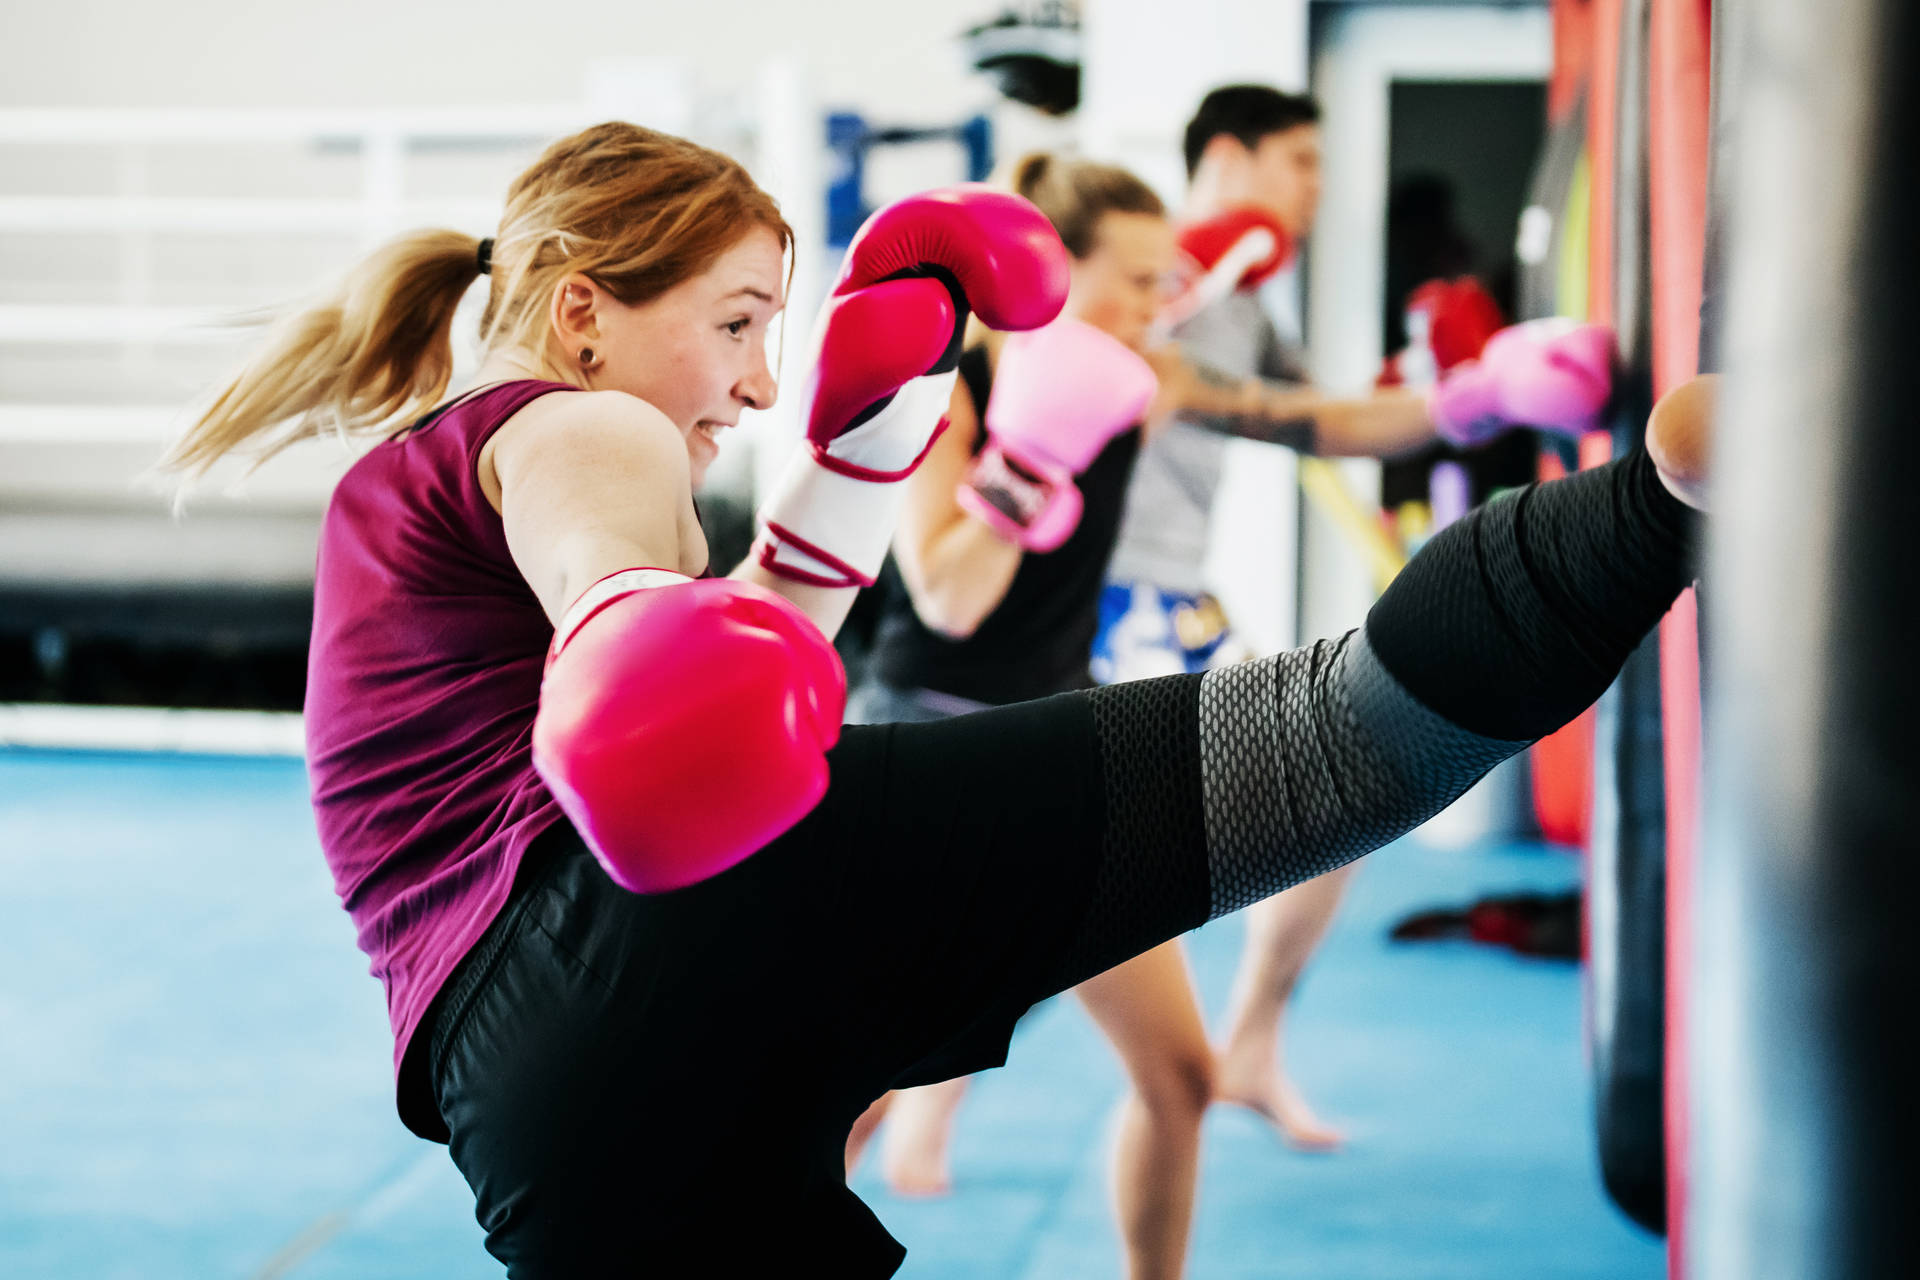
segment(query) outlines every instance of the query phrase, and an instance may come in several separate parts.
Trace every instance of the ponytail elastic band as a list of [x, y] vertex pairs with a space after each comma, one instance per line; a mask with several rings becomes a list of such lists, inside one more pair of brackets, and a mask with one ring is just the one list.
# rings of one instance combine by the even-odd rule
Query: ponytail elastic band
[[484, 276], [490, 274], [491, 260], [494, 243], [494, 239], [489, 237], [480, 240], [477, 249], [477, 262], [479, 273]]

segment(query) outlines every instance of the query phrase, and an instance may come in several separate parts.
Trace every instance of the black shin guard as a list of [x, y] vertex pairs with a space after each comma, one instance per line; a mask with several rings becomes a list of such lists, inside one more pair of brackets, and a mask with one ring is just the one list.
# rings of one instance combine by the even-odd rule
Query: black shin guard
[[1575, 717], [1603, 693], [1630, 654], [1692, 578], [1690, 548], [1699, 517], [1665, 491], [1646, 452], [1638, 449], [1618, 461], [1487, 504], [1437, 535], [1392, 584], [1369, 614], [1365, 631], [1380, 662], [1414, 697], [1458, 726], [1495, 738], [1529, 740], [1543, 736]]
[[1082, 980], [1185, 930], [1342, 865], [1410, 830], [1453, 800], [1492, 766], [1578, 714], [1598, 696], [1690, 578], [1688, 550], [1697, 517], [1665, 492], [1644, 452], [1481, 508], [1436, 538], [1407, 568], [1374, 608], [1364, 631], [1220, 671], [1113, 686], [1090, 694], [1105, 795], [1106, 829], [1092, 903], [1066, 960], [1060, 986]]
[[1527, 744], [1488, 738], [1453, 725], [1409, 695], [1374, 657], [1362, 632], [1207, 674], [1198, 702], [1211, 917], [1222, 915], [1344, 864], [1402, 835], [1449, 803], [1495, 764]]

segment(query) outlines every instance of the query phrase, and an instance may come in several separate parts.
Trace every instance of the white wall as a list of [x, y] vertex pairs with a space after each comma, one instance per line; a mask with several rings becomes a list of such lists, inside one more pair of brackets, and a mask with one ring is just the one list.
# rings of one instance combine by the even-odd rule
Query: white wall
[[1180, 205], [1185, 185], [1180, 146], [1184, 127], [1204, 93], [1219, 85], [1241, 81], [1271, 84], [1294, 92], [1305, 88], [1307, 69], [1307, 0], [1087, 0], [1085, 98], [1081, 114], [1082, 142], [1088, 152], [1126, 164], [1154, 185], [1175, 209]]
[[[776, 58], [803, 65], [810, 91], [824, 108], [848, 108], [891, 123], [941, 123], [984, 111], [993, 117], [1002, 154], [1060, 140], [1058, 124], [999, 98], [989, 82], [969, 70], [959, 49], [958, 33], [1000, 11], [997, 0], [840, 0], [809, 4], [790, 0], [643, 0], [622, 4], [553, 5], [543, 13], [521, 0], [335, 0], [322, 4], [272, 0], [64, 0], [57, 4], [7, 3], [0, 47], [0, 107], [289, 107], [330, 108], [572, 103], [580, 100], [610, 62], [638, 58], [682, 63], [697, 106], [686, 131], [708, 142], [722, 120], [753, 121], [765, 65]], [[883, 199], [912, 187], [919, 167], [891, 156], [875, 165], [874, 192]]]

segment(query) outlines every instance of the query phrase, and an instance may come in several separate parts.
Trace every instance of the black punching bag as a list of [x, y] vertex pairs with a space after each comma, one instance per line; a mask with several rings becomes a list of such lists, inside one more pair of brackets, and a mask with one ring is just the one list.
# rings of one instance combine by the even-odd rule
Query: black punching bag
[[1914, 628], [1920, 549], [1913, 544], [1914, 477], [1920, 476], [1920, 377], [1916, 377], [1920, 150], [1920, 7], [1911, 0], [1722, 0], [1716, 15], [1738, 124], [1724, 349], [1726, 365], [1713, 473], [1705, 821], [1694, 901], [1689, 1275], [1706, 1280], [1866, 1280], [1915, 1274], [1919, 1258], [1920, 1062], [1913, 1030], [1920, 980], [1920, 639]]

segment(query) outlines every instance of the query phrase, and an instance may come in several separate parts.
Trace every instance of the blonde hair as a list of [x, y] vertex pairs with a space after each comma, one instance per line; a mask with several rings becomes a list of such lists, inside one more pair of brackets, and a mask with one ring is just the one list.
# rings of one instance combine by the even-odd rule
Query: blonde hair
[[1124, 168], [1034, 151], [1014, 162], [1007, 181], [1012, 190], [1037, 206], [1053, 225], [1066, 248], [1076, 258], [1086, 258], [1094, 249], [1100, 218], [1109, 213], [1128, 213], [1162, 217], [1167, 214], [1163, 202], [1146, 183]]
[[[511, 185], [491, 252], [491, 287], [480, 325], [484, 348], [544, 347], [549, 298], [565, 277], [582, 273], [627, 305], [645, 303], [699, 273], [753, 228], [770, 229], [787, 249], [794, 237], [774, 202], [733, 159], [683, 139], [616, 121], [595, 126], [553, 144]], [[299, 440], [329, 433], [386, 437], [444, 397], [453, 372], [452, 319], [460, 300], [482, 271], [477, 237], [449, 230], [429, 230], [398, 238], [365, 257], [325, 298], [277, 323], [260, 348], [165, 455], [159, 467], [191, 478], [225, 456], [241, 450], [262, 461]]]
[[[1038, 150], [1021, 156], [995, 177], [998, 184], [1030, 201], [1048, 218], [1072, 257], [1082, 260], [1094, 252], [1101, 218], [1108, 213], [1130, 213], [1166, 217], [1165, 205], [1150, 186], [1126, 169]], [[996, 360], [1002, 337], [985, 327], [976, 314], [968, 320], [967, 345], [984, 342]]]

